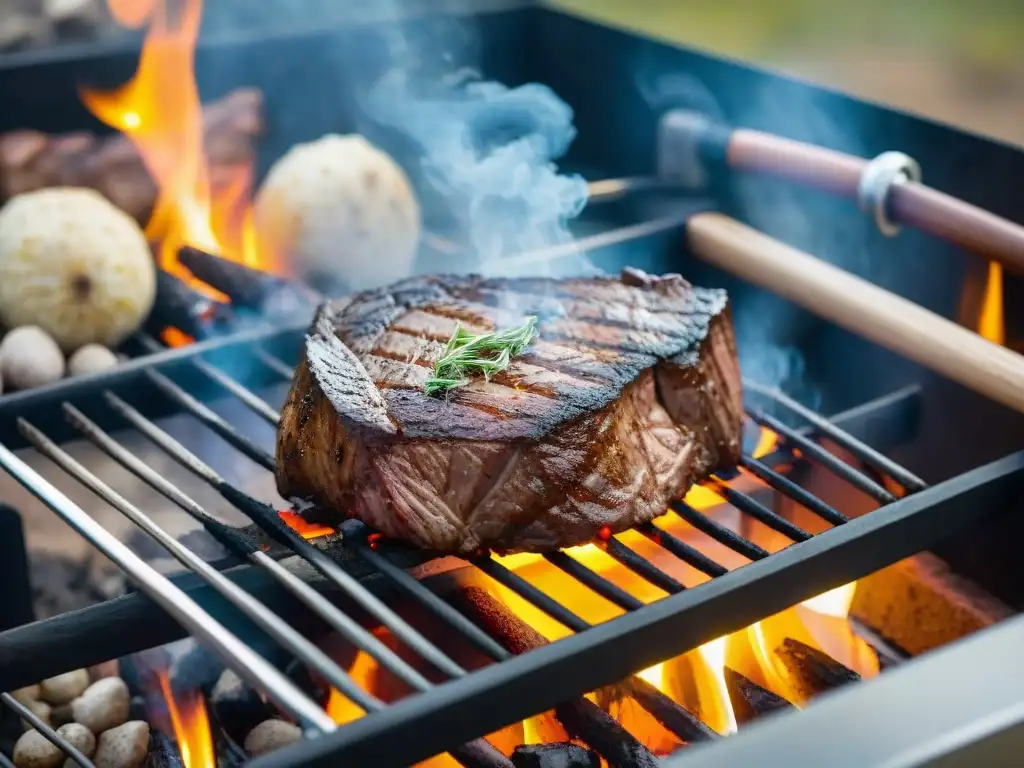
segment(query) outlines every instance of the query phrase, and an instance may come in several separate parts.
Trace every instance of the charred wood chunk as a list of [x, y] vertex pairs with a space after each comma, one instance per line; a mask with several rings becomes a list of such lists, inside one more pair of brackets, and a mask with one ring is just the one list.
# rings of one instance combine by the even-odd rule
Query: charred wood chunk
[[249, 685], [243, 681], [232, 670], [225, 670], [221, 675], [210, 696], [211, 703], [223, 728], [237, 741], [241, 741], [256, 725], [275, 716], [275, 710]]
[[651, 752], [626, 730], [612, 717], [594, 703], [585, 698], [580, 698], [560, 705], [555, 708], [555, 716], [571, 736], [587, 743], [604, 758], [612, 768], [656, 768], [661, 764], [652, 752]]
[[[658, 766], [657, 757], [613, 718], [591, 701], [582, 697], [556, 706], [555, 716], [570, 735], [588, 744], [604, 758], [612, 768]], [[509, 651], [516, 654], [524, 653], [547, 643], [546, 639], [486, 592], [478, 587], [466, 587], [459, 590], [454, 597], [454, 604], [468, 616], [475, 620]]]
[[[85, 131], [54, 136], [31, 130], [19, 130], [0, 135], [0, 199], [6, 200], [15, 195], [47, 187], [60, 186], [86, 187], [95, 189], [143, 225], [148, 221], [156, 200], [157, 188], [135, 146], [129, 138], [120, 134], [104, 137]], [[214, 194], [229, 188], [254, 163], [256, 138], [262, 133], [262, 95], [255, 89], [238, 89], [203, 109], [205, 152], [210, 169], [210, 183]]]
[[557, 743], [537, 745], [523, 745], [516, 748], [511, 755], [512, 763], [518, 768], [600, 768], [600, 757], [593, 751], [572, 743]]
[[513, 768], [513, 765], [509, 759], [492, 745], [484, 739], [475, 739], [451, 750], [451, 754], [459, 763], [467, 768]]
[[259, 310], [270, 296], [285, 285], [285, 281], [266, 273], [192, 247], [186, 246], [178, 250], [178, 259], [195, 277], [228, 296], [235, 307]]
[[789, 701], [758, 685], [743, 675], [726, 666], [724, 670], [724, 676], [730, 700], [737, 723], [743, 725], [761, 716], [779, 711], [794, 710], [795, 708]]
[[174, 327], [195, 339], [207, 338], [215, 326], [228, 320], [231, 310], [218, 302], [212, 300], [187, 284], [184, 280], [163, 270], [158, 270], [156, 296], [153, 307], [144, 326], [149, 333], [158, 334], [165, 328]]
[[776, 648], [775, 653], [786, 669], [795, 693], [802, 702], [815, 696], [861, 679], [859, 674], [822, 652], [794, 639], [787, 638]]

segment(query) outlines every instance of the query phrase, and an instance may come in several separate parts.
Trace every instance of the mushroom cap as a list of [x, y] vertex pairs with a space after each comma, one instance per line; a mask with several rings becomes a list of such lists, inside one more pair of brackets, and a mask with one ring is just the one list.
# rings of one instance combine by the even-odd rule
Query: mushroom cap
[[114, 348], [141, 324], [152, 307], [156, 289], [155, 263], [142, 230], [133, 219], [93, 190], [67, 187], [53, 187], [17, 195], [0, 208], [0, 322], [9, 327], [36, 324], [52, 336], [66, 353], [91, 342]]
[[359, 135], [330, 134], [308, 143], [295, 145], [271, 167], [255, 200], [255, 216], [260, 239], [285, 257], [296, 272], [307, 276], [319, 273], [344, 282], [353, 290], [373, 288], [410, 275], [420, 236], [421, 214], [411, 183], [402, 169], [391, 157]]

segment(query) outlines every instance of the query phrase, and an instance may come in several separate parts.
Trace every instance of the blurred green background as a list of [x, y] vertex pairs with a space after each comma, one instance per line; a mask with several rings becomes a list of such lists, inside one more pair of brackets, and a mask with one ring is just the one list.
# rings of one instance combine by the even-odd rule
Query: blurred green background
[[861, 96], [1024, 145], [1024, 0], [553, 0], [555, 6], [649, 34], [781, 70]]

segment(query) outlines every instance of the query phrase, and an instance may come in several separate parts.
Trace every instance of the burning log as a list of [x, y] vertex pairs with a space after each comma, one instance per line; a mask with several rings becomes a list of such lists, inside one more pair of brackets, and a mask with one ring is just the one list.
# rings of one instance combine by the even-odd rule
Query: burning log
[[209, 298], [196, 290], [179, 278], [163, 270], [158, 270], [156, 298], [149, 316], [144, 324], [144, 329], [157, 336], [166, 328], [175, 328], [194, 339], [202, 339], [210, 335], [211, 329], [217, 324], [227, 322], [231, 315], [231, 308]]
[[[132, 141], [124, 135], [100, 136], [87, 132], [50, 136], [36, 131], [22, 130], [0, 135], [0, 201], [18, 194], [51, 186], [73, 186], [94, 188], [142, 224], [148, 220], [157, 196], [157, 188]], [[254, 161], [255, 141], [262, 131], [262, 95], [255, 89], [238, 89], [207, 107], [204, 112], [206, 158], [209, 164], [211, 188], [215, 194], [237, 178], [239, 167], [250, 167]]]
[[[556, 706], [555, 716], [570, 735], [589, 744], [614, 768], [629, 766], [657, 766], [658, 762], [655, 756], [616, 721], [594, 703], [583, 697]], [[465, 614], [479, 623], [510, 652], [518, 655], [546, 644], [547, 640], [479, 587], [464, 587], [453, 593], [453, 603]]]
[[773, 712], [791, 710], [796, 709], [789, 701], [758, 685], [743, 675], [726, 666], [723, 671], [729, 697], [737, 724], [742, 725], [762, 716]]
[[518, 768], [600, 768], [600, 757], [593, 751], [572, 743], [556, 743], [539, 745], [523, 745], [516, 748], [511, 755], [512, 763]]
[[797, 640], [786, 638], [775, 650], [775, 654], [787, 672], [790, 686], [801, 702], [805, 702], [818, 695], [861, 679], [860, 675], [822, 652]]

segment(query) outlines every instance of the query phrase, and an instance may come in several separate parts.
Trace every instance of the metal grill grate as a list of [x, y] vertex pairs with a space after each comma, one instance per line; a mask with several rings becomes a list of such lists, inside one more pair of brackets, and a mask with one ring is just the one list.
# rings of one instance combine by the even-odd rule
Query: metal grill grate
[[[447, 749], [466, 766], [508, 766], [509, 761], [477, 736], [601, 686], [918, 551], [985, 512], [984, 498], [1004, 493], [1021, 468], [1016, 456], [932, 488], [840, 426], [751, 381], [746, 390], [807, 424], [799, 430], [755, 408], [748, 417], [779, 435], [783, 452], [758, 459], [744, 455], [738, 470], [798, 503], [832, 527], [815, 537], [729, 483], [731, 476], [714, 476], [704, 484], [738, 511], [795, 542], [775, 555], [680, 499], [671, 509], [690, 525], [752, 563], [733, 571], [655, 524], [641, 525], [638, 532], [711, 579], [691, 589], [612, 535], [595, 542], [613, 559], [670, 596], [648, 605], [566, 553], [546, 554], [546, 561], [623, 610], [624, 615], [595, 627], [488, 554], [471, 559], [471, 564], [577, 634], [517, 658], [401, 566], [417, 555], [392, 542], [376, 542], [364, 525], [351, 521], [343, 525], [344, 549], [362, 562], [365, 571], [415, 602], [498, 663], [470, 673], [390, 607], [361, 577], [284, 524], [274, 507], [244, 493], [156, 423], [166, 413], [187, 413], [258, 465], [272, 472], [272, 453], [205, 404], [217, 394], [229, 394], [273, 426], [278, 412], [253, 390], [272, 383], [283, 384], [292, 368], [280, 358], [299, 349], [300, 331], [262, 332], [129, 363], [122, 371], [8, 399], [0, 407], [0, 465], [124, 569], [144, 593], [217, 651], [225, 663], [291, 713], [312, 734], [335, 730], [323, 710], [192, 598], [200, 587], [161, 577], [10, 451], [20, 437], [151, 535], [202, 582], [370, 714], [328, 736], [306, 742], [302, 765], [407, 764]], [[387, 707], [266, 604], [161, 530], [149, 517], [57, 444], [76, 435], [86, 438], [202, 524], [231, 553], [250, 564], [417, 693]], [[218, 522], [204, 507], [120, 444], [111, 431], [131, 425], [246, 515], [280, 550], [269, 554], [247, 532]], [[796, 454], [877, 501], [882, 508], [854, 521], [775, 470], [776, 462]], [[437, 686], [276, 558], [283, 552], [301, 557], [329, 584], [450, 681]], [[681, 706], [639, 678], [632, 678], [634, 699], [685, 743], [716, 738], [716, 734]], [[35, 625], [0, 634], [0, 650], [33, 654], [25, 638], [42, 639]], [[914, 399], [914, 392], [901, 393], [872, 405], [887, 424]], [[260, 765], [298, 764], [295, 750], [284, 750], [259, 760]], [[857, 458], [863, 467], [849, 465], [821, 446], [824, 437]], [[34, 681], [12, 678], [20, 671], [8, 668], [3, 685], [11, 688]]]

